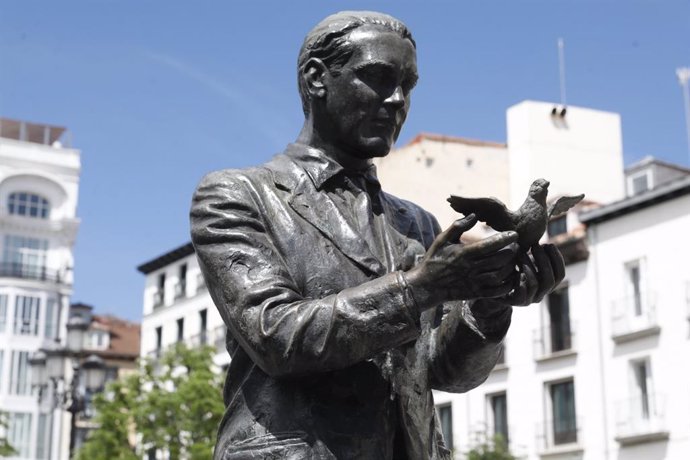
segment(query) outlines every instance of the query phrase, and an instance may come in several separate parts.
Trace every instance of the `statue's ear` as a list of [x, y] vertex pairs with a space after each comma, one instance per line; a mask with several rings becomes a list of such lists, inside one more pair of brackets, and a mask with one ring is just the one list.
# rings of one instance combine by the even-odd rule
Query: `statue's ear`
[[309, 94], [312, 99], [323, 98], [326, 94], [326, 89], [325, 80], [328, 70], [325, 64], [318, 58], [310, 58], [304, 67], [302, 78], [304, 79], [305, 85]]

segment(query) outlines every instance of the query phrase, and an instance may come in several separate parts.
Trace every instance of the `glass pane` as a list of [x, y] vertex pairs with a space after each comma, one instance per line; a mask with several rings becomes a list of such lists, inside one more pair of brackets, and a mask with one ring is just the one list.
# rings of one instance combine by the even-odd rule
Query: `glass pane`
[[441, 429], [446, 446], [449, 450], [453, 450], [453, 439], [452, 416], [452, 407], [453, 406], [449, 405], [438, 407], [438, 414], [441, 426]]
[[505, 394], [491, 396], [491, 406], [494, 423], [494, 435], [500, 435], [506, 443], [509, 441], [508, 432], [507, 409], [507, 399]]
[[0, 296], [0, 333], [4, 333], [6, 329], [7, 317], [7, 309], [8, 297], [5, 293]]
[[8, 440], [10, 444], [17, 452], [19, 457], [30, 458], [31, 456], [31, 421], [32, 414], [28, 413], [11, 413], [9, 420]]
[[551, 352], [571, 349], [571, 331], [569, 315], [569, 301], [568, 288], [551, 293], [548, 297], [548, 305], [550, 320], [549, 324], [551, 344]]
[[574, 397], [574, 385], [572, 381], [560, 383], [551, 385], [551, 391], [553, 419], [554, 443], [557, 444], [577, 442], [577, 434], [576, 419]]

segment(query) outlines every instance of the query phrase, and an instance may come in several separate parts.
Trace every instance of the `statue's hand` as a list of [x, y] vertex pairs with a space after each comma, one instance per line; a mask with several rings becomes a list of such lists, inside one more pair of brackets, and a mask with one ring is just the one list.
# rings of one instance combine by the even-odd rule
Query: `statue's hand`
[[418, 304], [422, 309], [429, 308], [444, 301], [483, 298], [493, 298], [506, 295], [517, 286], [518, 273], [515, 269], [518, 247], [514, 244], [519, 236], [513, 231], [503, 232], [470, 244], [459, 243], [460, 236], [475, 225], [478, 219], [472, 214], [455, 222], [436, 238], [420, 263], [405, 274], [407, 281]]
[[518, 287], [511, 293], [501, 299], [505, 303], [516, 306], [523, 306], [539, 302], [547, 295], [555, 289], [563, 279], [565, 275], [565, 266], [563, 258], [557, 247], [551, 244], [541, 245], [536, 244], [531, 249], [532, 257], [525, 253], [521, 254], [519, 262], [520, 272], [520, 279]]

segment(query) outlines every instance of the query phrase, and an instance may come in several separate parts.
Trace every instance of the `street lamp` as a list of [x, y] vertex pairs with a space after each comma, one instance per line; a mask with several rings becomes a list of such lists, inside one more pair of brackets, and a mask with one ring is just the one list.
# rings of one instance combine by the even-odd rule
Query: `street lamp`
[[[82, 317], [74, 316], [67, 322], [67, 347], [60, 347], [57, 343], [50, 344], [34, 353], [29, 359], [32, 375], [32, 385], [38, 388], [38, 395], [39, 403], [43, 400], [46, 389], [51, 389], [52, 400], [51, 405], [52, 411], [60, 408], [71, 414], [70, 442], [69, 450], [71, 459], [76, 443], [76, 416], [86, 411], [86, 396], [81, 390], [82, 382], [79, 380], [83, 377], [83, 387], [91, 393], [100, 390], [105, 385], [105, 363], [103, 359], [93, 354], [82, 360], [85, 335], [89, 325]], [[66, 373], [68, 361], [73, 371], [69, 383]]]

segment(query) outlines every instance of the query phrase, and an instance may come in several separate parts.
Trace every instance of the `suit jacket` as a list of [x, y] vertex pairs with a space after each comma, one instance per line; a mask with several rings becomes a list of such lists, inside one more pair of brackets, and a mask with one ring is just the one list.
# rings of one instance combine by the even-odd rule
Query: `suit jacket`
[[227, 347], [232, 358], [223, 392], [227, 410], [221, 423], [214, 456], [215, 460], [278, 458], [283, 459], [449, 459], [435, 415], [432, 388], [463, 393], [484, 381], [496, 361], [500, 343], [510, 323], [510, 307], [485, 317], [469, 302], [455, 302], [428, 309], [421, 315], [399, 273], [412, 267], [430, 245], [440, 229], [433, 216], [413, 204], [380, 191], [379, 197], [385, 219], [384, 240], [390, 257], [387, 263], [378, 259], [352, 220], [325, 190], [338, 165], [317, 150], [294, 143], [267, 164], [247, 170], [225, 170], [211, 173], [202, 180], [194, 195], [191, 213], [192, 241], [210, 293], [228, 329]]

